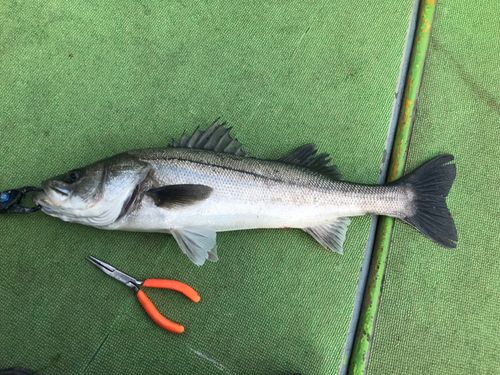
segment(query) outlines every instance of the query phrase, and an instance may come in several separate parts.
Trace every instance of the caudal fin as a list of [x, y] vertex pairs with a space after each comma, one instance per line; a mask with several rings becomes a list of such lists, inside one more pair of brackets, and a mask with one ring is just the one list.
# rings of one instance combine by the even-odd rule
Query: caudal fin
[[414, 227], [427, 237], [443, 247], [450, 248], [455, 248], [456, 244], [452, 241], [458, 241], [457, 231], [452, 217], [447, 207], [445, 199], [449, 192], [456, 176], [456, 166], [453, 164], [445, 164], [454, 160], [454, 156], [445, 154], [434, 158], [421, 166], [418, 169], [396, 181], [394, 184], [407, 186], [412, 190], [414, 194], [412, 215], [409, 215], [400, 219]]

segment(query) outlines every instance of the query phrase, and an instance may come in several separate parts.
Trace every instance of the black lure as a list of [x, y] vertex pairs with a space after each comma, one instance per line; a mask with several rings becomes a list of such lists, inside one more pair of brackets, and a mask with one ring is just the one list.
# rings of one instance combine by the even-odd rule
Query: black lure
[[20, 203], [28, 192], [39, 191], [43, 191], [43, 189], [35, 187], [28, 186], [17, 189], [13, 189], [5, 191], [0, 193], [0, 213], [12, 213], [29, 214], [37, 211], [41, 209], [41, 206], [38, 205], [34, 207], [24, 207], [20, 205]]

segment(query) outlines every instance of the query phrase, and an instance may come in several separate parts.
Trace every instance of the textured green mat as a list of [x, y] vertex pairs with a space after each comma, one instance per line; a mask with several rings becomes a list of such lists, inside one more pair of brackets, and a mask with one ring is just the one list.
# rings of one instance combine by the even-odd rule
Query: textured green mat
[[432, 157], [447, 152], [456, 155], [457, 178], [447, 201], [456, 222], [459, 238], [457, 249], [449, 250], [437, 247], [410, 228], [398, 222], [396, 224], [386, 272], [380, 311], [378, 316], [368, 374], [497, 374], [500, 367], [500, 356], [498, 352], [500, 312], [500, 261], [498, 255], [500, 244], [499, 226], [500, 178], [499, 159], [500, 113], [499, 64], [500, 7], [497, 1], [490, 1], [479, 7], [467, 3], [440, 1], [437, 6], [436, 15], [420, 98], [420, 104], [411, 142], [407, 170], [411, 170]]
[[[234, 126], [234, 133], [246, 146], [246, 150], [259, 157], [276, 158], [304, 143], [316, 142], [320, 150], [329, 152], [348, 180], [370, 183], [377, 181], [412, 2], [288, 2], [284, 4], [254, 3], [138, 1], [7, 1], [0, 3], [0, 190], [27, 185], [130, 148], [165, 146], [171, 139], [221, 116]], [[302, 231], [267, 230], [225, 233], [218, 235], [220, 262], [199, 268], [191, 264], [170, 235], [103, 231], [66, 223], [39, 213], [29, 216], [1, 216], [0, 261], [0, 368], [25, 365], [43, 374], [188, 373], [286, 374], [290, 373], [331, 374], [338, 372], [350, 321], [357, 281], [371, 218], [355, 218], [351, 224], [343, 257], [324, 250]], [[203, 300], [196, 305], [175, 292], [159, 290], [146, 291], [162, 313], [186, 326], [186, 332], [179, 336], [160, 330], [145, 314], [131, 291], [103, 274], [83, 259], [90, 253], [139, 278], [162, 277], [179, 279], [195, 287]]]

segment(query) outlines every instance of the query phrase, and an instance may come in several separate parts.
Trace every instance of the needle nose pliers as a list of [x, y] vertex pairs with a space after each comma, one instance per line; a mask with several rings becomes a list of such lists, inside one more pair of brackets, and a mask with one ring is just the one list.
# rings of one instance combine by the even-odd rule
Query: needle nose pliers
[[170, 289], [180, 292], [196, 303], [200, 301], [200, 297], [194, 289], [187, 285], [179, 281], [164, 279], [148, 279], [144, 281], [139, 281], [134, 278], [115, 268], [109, 264], [91, 256], [85, 258], [105, 273], [128, 286], [136, 291], [139, 301], [147, 313], [157, 325], [168, 331], [175, 333], [183, 333], [185, 328], [181, 325], [171, 321], [164, 317], [156, 308], [151, 301], [146, 295], [143, 290], [138, 289], [141, 286], [146, 287]]

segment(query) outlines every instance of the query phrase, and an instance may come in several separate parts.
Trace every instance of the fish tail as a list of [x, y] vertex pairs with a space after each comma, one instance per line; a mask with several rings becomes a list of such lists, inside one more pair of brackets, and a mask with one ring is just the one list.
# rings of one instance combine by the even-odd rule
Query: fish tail
[[452, 241], [458, 241], [457, 233], [454, 221], [448, 209], [445, 199], [449, 192], [456, 176], [456, 166], [453, 164], [446, 164], [455, 159], [452, 155], [445, 154], [434, 158], [421, 166], [416, 170], [393, 183], [395, 185], [403, 185], [409, 188], [413, 196], [410, 214], [399, 218], [414, 227], [428, 238], [440, 245], [446, 248], [455, 248], [456, 244]]

